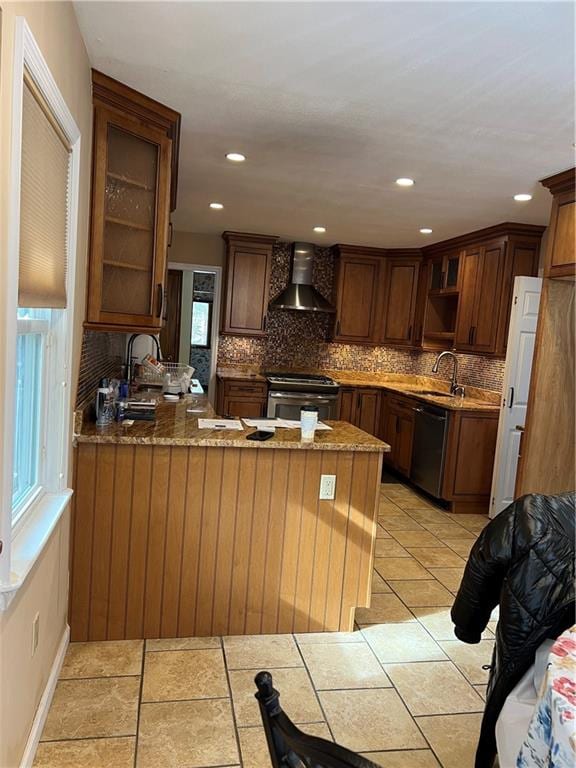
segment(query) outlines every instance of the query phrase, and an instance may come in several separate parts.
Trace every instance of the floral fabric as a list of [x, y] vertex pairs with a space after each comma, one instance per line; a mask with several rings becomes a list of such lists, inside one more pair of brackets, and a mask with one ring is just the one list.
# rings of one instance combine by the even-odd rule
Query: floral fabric
[[517, 759], [517, 768], [573, 768], [576, 764], [576, 624], [561, 635], [552, 647], [544, 680], [527, 735]]

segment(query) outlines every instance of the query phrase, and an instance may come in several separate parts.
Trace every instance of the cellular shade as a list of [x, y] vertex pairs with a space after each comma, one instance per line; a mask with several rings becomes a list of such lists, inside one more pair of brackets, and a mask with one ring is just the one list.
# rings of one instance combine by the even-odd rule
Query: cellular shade
[[43, 308], [66, 308], [66, 286], [70, 149], [62, 132], [33, 82], [27, 76], [24, 81], [23, 96], [19, 266], [19, 282], [18, 303], [20, 307]]

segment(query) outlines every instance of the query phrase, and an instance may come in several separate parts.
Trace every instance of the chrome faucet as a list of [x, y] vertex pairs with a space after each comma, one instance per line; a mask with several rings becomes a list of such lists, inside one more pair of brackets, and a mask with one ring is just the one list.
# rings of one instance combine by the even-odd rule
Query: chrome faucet
[[157, 337], [152, 334], [140, 333], [135, 333], [130, 336], [127, 347], [126, 376], [129, 386], [132, 381], [132, 353], [134, 341], [140, 336], [144, 335], [150, 337], [154, 342], [156, 349], [156, 359], [160, 361], [161, 354], [159, 341]]
[[432, 369], [432, 373], [438, 373], [439, 368], [439, 364], [442, 358], [449, 355], [453, 360], [453, 368], [450, 386], [450, 394], [453, 395], [459, 393], [462, 398], [465, 394], [465, 388], [457, 383], [458, 372], [458, 361], [456, 356], [452, 351], [446, 350], [438, 354]]

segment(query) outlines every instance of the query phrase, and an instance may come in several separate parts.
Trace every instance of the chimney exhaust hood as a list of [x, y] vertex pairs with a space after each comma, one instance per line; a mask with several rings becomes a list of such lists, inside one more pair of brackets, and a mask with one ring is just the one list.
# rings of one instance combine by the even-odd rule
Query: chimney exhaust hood
[[312, 243], [295, 242], [292, 246], [290, 283], [281, 293], [270, 302], [269, 306], [273, 309], [299, 310], [306, 311], [334, 313], [335, 309], [319, 292], [312, 284], [312, 278], [314, 251], [314, 247]]

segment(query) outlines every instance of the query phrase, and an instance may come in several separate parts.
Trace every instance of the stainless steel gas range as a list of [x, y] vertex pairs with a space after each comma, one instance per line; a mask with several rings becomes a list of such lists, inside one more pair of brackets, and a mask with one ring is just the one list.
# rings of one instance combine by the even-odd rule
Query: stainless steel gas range
[[266, 375], [269, 387], [268, 394], [267, 417], [274, 418], [300, 419], [300, 410], [303, 405], [314, 405], [318, 407], [319, 419], [336, 419], [339, 385], [329, 377], [320, 375], [301, 373], [285, 373], [267, 372]]

